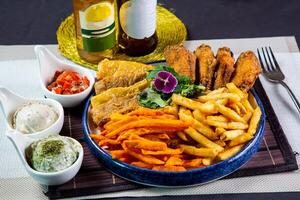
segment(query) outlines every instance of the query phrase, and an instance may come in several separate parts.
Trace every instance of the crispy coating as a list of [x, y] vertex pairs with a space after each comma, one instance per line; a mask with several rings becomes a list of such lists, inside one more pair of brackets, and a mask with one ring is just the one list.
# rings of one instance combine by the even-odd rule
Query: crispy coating
[[140, 92], [148, 86], [147, 80], [143, 80], [136, 83], [128, 87], [119, 87], [111, 88], [99, 94], [92, 97], [91, 102], [91, 106], [90, 113], [92, 117], [93, 121], [96, 125], [101, 125], [107, 122], [109, 118], [112, 113], [120, 113], [124, 114], [137, 109], [140, 107], [137, 97]]
[[236, 69], [232, 77], [232, 81], [235, 85], [241, 89], [246, 92], [252, 88], [258, 76], [261, 72], [261, 67], [259, 62], [255, 54], [251, 51], [247, 51], [242, 53], [241, 54], [237, 60], [236, 65]]
[[234, 72], [234, 59], [232, 56], [232, 54], [229, 48], [225, 47], [221, 48], [219, 48], [216, 57], [217, 57], [218, 67], [218, 68], [215, 73], [214, 89], [217, 89], [224, 86], [229, 82], [233, 72]]
[[135, 83], [144, 79], [146, 75], [149, 70], [153, 69], [153, 66], [141, 63], [129, 61], [111, 60], [105, 59], [99, 63], [98, 68], [97, 77], [98, 81], [96, 82], [94, 87], [95, 87], [96, 94], [98, 94], [108, 89], [116, 87], [126, 87], [134, 84]]
[[213, 85], [213, 80], [215, 69], [217, 65], [217, 61], [215, 58], [210, 46], [206, 45], [207, 44], [202, 44], [194, 52], [198, 60], [198, 63], [200, 71], [200, 83], [205, 86], [207, 90], [211, 89], [211, 88]]
[[164, 56], [169, 66], [173, 67], [176, 72], [189, 77], [194, 81], [195, 81], [196, 58], [194, 54], [187, 49], [181, 45], [172, 45], [174, 46], [169, 46], [164, 49]]

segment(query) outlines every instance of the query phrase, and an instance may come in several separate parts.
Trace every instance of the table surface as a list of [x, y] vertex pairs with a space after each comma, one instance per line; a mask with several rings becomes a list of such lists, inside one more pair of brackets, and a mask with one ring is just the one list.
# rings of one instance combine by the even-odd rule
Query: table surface
[[[300, 192], [300, 170], [289, 172], [276, 174], [220, 180], [203, 186], [176, 189], [148, 188], [135, 190], [97, 195], [89, 198], [106, 197], [129, 196], [150, 196], [173, 195], [218, 194], [214, 199], [220, 198], [220, 194], [238, 193], [296, 192]], [[38, 74], [38, 63], [34, 58], [33, 49], [34, 45], [24, 45], [10, 46], [0, 45], [0, 77], [0, 84], [23, 96], [30, 97], [42, 97], [43, 95], [39, 87]], [[274, 38], [234, 39], [216, 40], [187, 41], [185, 45], [192, 50], [198, 45], [203, 42], [211, 45], [214, 50], [223, 45], [230, 47], [236, 55], [247, 49], [254, 50], [259, 46], [267, 46], [271, 45], [275, 52], [279, 62], [283, 67], [282, 69], [286, 75], [288, 83], [299, 99], [300, 97], [299, 79], [296, 78], [300, 76], [300, 56], [298, 47], [295, 41], [294, 37], [276, 37]], [[3, 134], [5, 127], [2, 114], [0, 114], [0, 163], [5, 163], [0, 165], [0, 197], [6, 197], [3, 199], [47, 199], [42, 190], [43, 188], [28, 176], [18, 158], [13, 146]], [[261, 77], [262, 83], [269, 97], [285, 133], [287, 133], [288, 140], [295, 151], [300, 152], [300, 139], [296, 130], [300, 130], [299, 116], [291, 101], [282, 87], [271, 84]], [[53, 51], [57, 53], [57, 45], [46, 45]], [[238, 195], [243, 199], [251, 199], [251, 195]], [[298, 164], [300, 161], [298, 155]], [[279, 109], [283, 107], [287, 109]]]
[[[187, 27], [189, 32], [188, 36], [190, 40], [201, 39], [238, 38], [261, 37], [295, 35], [299, 43], [300, 39], [300, 28], [299, 24], [300, 14], [299, 10], [300, 4], [300, 0], [268, 0], [266, 1], [258, 0], [179, 0], [157, 0], [166, 7], [173, 10], [177, 16], [181, 19]], [[72, 1], [52, 0], [51, 1], [41, 0], [19, 1], [6, 1], [2, 0], [0, 3], [0, 37], [0, 45], [9, 44], [56, 44], [56, 30], [61, 21], [72, 12]]]

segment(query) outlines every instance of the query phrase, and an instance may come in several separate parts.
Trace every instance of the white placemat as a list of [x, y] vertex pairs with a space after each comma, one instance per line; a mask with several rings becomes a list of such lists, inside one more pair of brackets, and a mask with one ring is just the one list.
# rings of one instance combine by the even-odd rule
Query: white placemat
[[[151, 188], [91, 196], [89, 198], [96, 197], [131, 196], [148, 196], [171, 195], [200, 194], [229, 193], [250, 192], [269, 192], [292, 191], [300, 191], [300, 171], [277, 174], [222, 180], [209, 184], [201, 186], [177, 189], [171, 189]], [[47, 199], [42, 192], [42, 187], [33, 181], [26, 173], [21, 164], [13, 147], [3, 134], [4, 129], [3, 116], [4, 115], [0, 114], [0, 199]], [[38, 84], [38, 68], [36, 60], [30, 60], [13, 60], [0, 62], [0, 84], [23, 96], [32, 97], [43, 97]], [[298, 130], [300, 130], [300, 118], [292, 102], [289, 98], [285, 90], [280, 86], [274, 85], [261, 78], [264, 87], [269, 97], [285, 133], [286, 133], [293, 150], [300, 152], [300, 142]], [[297, 51], [297, 46], [295, 42], [291, 42], [293, 38], [286, 38], [282, 38], [226, 40], [210, 40], [205, 42], [211, 45], [214, 49], [224, 45], [230, 46], [235, 53], [250, 49], [255, 50], [257, 46], [267, 46], [271, 45], [277, 52], [282, 52]], [[300, 100], [300, 87], [296, 87], [300, 85], [300, 53], [276, 53], [276, 56], [287, 78], [287, 82]], [[193, 50], [201, 41], [188, 41], [186, 46]], [[14, 51], [20, 53], [23, 47], [17, 47]], [[24, 49], [32, 49], [32, 46], [28, 46]], [[17, 55], [15, 59], [21, 59]], [[3, 45], [0, 50], [3, 51]]]

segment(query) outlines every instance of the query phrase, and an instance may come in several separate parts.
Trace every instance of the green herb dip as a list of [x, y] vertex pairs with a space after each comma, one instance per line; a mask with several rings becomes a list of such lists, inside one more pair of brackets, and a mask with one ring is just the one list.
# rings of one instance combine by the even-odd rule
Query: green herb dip
[[79, 152], [79, 148], [77, 144], [70, 138], [57, 135], [53, 135], [46, 138], [32, 143], [26, 151], [27, 159], [35, 170], [42, 172], [55, 172], [60, 171], [67, 168], [73, 164], [77, 160]]

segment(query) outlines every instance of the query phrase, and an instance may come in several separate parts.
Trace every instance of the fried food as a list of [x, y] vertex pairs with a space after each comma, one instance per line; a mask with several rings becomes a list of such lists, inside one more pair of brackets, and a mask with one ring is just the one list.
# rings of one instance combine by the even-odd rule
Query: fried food
[[[218, 48], [216, 58], [210, 46], [202, 43], [194, 52], [194, 55], [181, 45], [176, 45], [165, 48], [164, 55], [168, 64], [174, 68], [176, 72], [190, 77], [194, 81], [198, 81], [197, 75], [199, 74], [199, 82], [206, 87], [206, 90], [216, 89], [224, 87], [227, 83], [232, 82], [240, 89], [246, 92], [253, 87], [256, 79], [261, 71], [261, 68], [257, 58], [252, 51], [245, 52], [240, 55], [236, 63], [234, 63], [234, 59], [231, 50], [227, 47]], [[199, 69], [195, 67], [199, 65]]]
[[216, 108], [215, 104], [211, 103], [212, 102], [201, 103], [197, 101], [184, 97], [181, 96], [177, 94], [173, 94], [171, 98], [172, 98], [173, 103], [183, 106], [192, 110], [200, 110], [201, 112], [208, 113], [215, 113], [217, 112], [217, 108]]
[[222, 87], [225, 86], [226, 83], [230, 82], [230, 79], [234, 70], [234, 58], [233, 58], [231, 50], [227, 47], [223, 47], [218, 49], [216, 57], [217, 58], [218, 66], [216, 71], [215, 74], [214, 89], [217, 89]]
[[112, 88], [105, 91], [91, 98], [91, 108], [90, 113], [92, 117], [93, 121], [96, 125], [100, 125], [105, 123], [109, 120], [111, 113], [127, 113], [134, 110], [138, 109], [140, 106], [137, 99], [137, 95], [144, 89], [148, 86], [148, 81], [144, 80], [128, 87], [122, 87]]
[[197, 148], [193, 146], [187, 145], [182, 145], [184, 144], [180, 145], [181, 149], [183, 149], [183, 152], [188, 153], [186, 154], [202, 157], [210, 157], [214, 158], [218, 153], [216, 150], [209, 148]]
[[249, 134], [254, 135], [258, 126], [260, 119], [262, 114], [260, 109], [257, 107], [254, 111], [249, 125], [248, 132]]
[[241, 150], [244, 145], [242, 144], [240, 145], [235, 146], [231, 148], [230, 148], [223, 152], [218, 154], [219, 161], [220, 160], [225, 160], [231, 157], [236, 154]]
[[224, 148], [215, 143], [206, 137], [204, 136], [193, 128], [192, 127], [188, 127], [190, 128], [184, 130], [186, 134], [190, 136], [190, 137], [196, 141], [201, 145], [205, 147], [210, 148], [218, 152], [222, 152], [224, 149]]
[[[255, 103], [246, 99], [253, 97], [238, 89], [233, 83], [229, 83], [226, 88], [221, 88], [216, 91], [209, 92], [200, 99], [203, 103], [190, 99], [184, 98], [177, 94], [173, 94], [173, 103], [172, 107], [177, 109], [159, 109], [139, 108], [126, 114], [111, 114], [110, 121], [103, 126], [104, 130], [99, 134], [90, 134], [91, 138], [101, 147], [108, 151], [113, 158], [139, 167], [155, 170], [168, 171], [176, 171], [189, 170], [210, 165], [229, 158], [241, 151], [247, 142], [253, 138], [258, 126], [262, 113]], [[201, 107], [207, 103], [211, 105], [215, 105], [216, 113], [212, 112], [203, 112], [208, 110]], [[240, 112], [231, 109], [239, 106]], [[245, 107], [242, 102], [248, 102]], [[220, 100], [227, 100], [220, 104]]]
[[261, 67], [257, 58], [255, 54], [251, 51], [247, 51], [242, 53], [241, 54], [237, 60], [236, 64], [236, 69], [232, 77], [232, 81], [237, 87], [246, 92], [250, 90], [253, 86], [258, 76], [261, 72]]
[[99, 63], [98, 67], [97, 78], [98, 80], [95, 84], [95, 90], [96, 94], [98, 94], [108, 89], [118, 87], [127, 87], [134, 84], [135, 83], [144, 79], [146, 75], [147, 71], [153, 69], [153, 66], [141, 63], [129, 61], [111, 60], [105, 59]]
[[215, 69], [217, 65], [217, 61], [215, 58], [210, 46], [206, 45], [207, 44], [202, 44], [195, 50], [194, 54], [196, 55], [198, 62], [200, 74], [200, 83], [205, 86], [209, 91], [213, 85], [213, 80]]
[[190, 77], [194, 82], [195, 80], [196, 60], [196, 56], [191, 52], [187, 49], [181, 45], [172, 45], [174, 46], [169, 46], [164, 49], [164, 56], [166, 60], [168, 65], [174, 68], [174, 69], [177, 73]]

